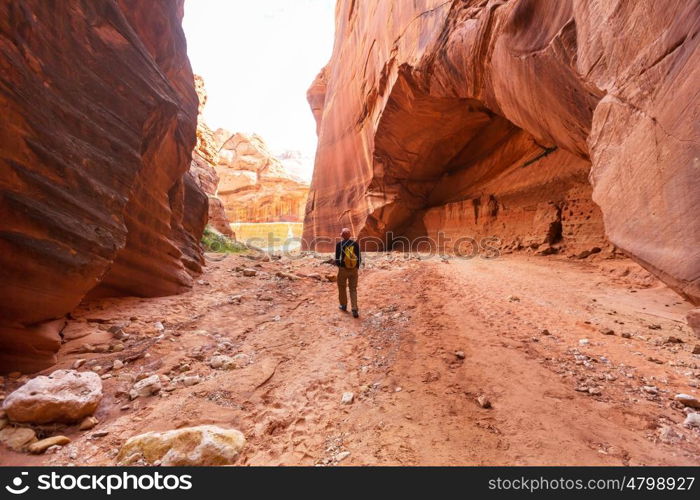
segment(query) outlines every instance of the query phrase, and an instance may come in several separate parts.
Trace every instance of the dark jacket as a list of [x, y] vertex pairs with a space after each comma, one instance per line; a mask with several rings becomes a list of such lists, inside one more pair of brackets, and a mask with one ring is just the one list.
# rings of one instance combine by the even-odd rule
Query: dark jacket
[[356, 268], [359, 268], [361, 264], [361, 254], [359, 245], [355, 240], [349, 239], [345, 241], [341, 241], [336, 244], [335, 253], [335, 265], [339, 267], [345, 267], [344, 258], [344, 250], [347, 246], [352, 245], [354, 246], [355, 254], [357, 257], [357, 264]]

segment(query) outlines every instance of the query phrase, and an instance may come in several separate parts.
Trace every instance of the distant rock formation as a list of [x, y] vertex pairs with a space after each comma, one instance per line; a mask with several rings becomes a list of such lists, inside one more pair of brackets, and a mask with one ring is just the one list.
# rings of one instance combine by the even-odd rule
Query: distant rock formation
[[207, 199], [188, 172], [196, 136], [197, 100], [182, 27], [183, 0], [77, 0], [62, 2], [26, 0], [0, 2], [0, 47], [2, 67], [0, 74], [0, 107], [3, 111], [0, 133], [0, 370], [34, 371], [54, 364], [64, 317], [87, 295], [123, 294], [145, 296], [174, 294], [189, 289], [202, 264], [200, 240], [207, 216]]
[[197, 144], [193, 153], [192, 162], [190, 171], [198, 185], [208, 196], [208, 223], [221, 233], [232, 238], [235, 236], [225, 212], [223, 204], [217, 193], [219, 179], [215, 167], [218, 163], [219, 153], [219, 145], [213, 132], [203, 119], [202, 113], [208, 99], [203, 78], [195, 74], [195, 86], [199, 101], [197, 132]]
[[445, 235], [447, 247], [493, 235], [501, 240], [501, 249], [529, 248], [583, 254], [611, 242], [694, 303], [700, 303], [700, 179], [698, 172], [700, 132], [697, 84], [700, 73], [700, 3], [686, 0], [620, 2], [527, 0], [470, 2], [437, 0], [366, 2], [339, 0], [336, 11], [336, 37], [333, 55], [307, 93], [318, 127], [319, 145], [305, 220], [305, 242], [317, 237], [335, 237], [343, 225], [385, 248], [394, 245], [394, 238]]
[[222, 199], [228, 219], [232, 222], [302, 222], [308, 191], [308, 184], [288, 171], [282, 163], [269, 150], [262, 138], [257, 135], [248, 135], [240, 133], [232, 134], [222, 129], [215, 131], [215, 137], [220, 143], [218, 164], [216, 168], [219, 178], [218, 195]]

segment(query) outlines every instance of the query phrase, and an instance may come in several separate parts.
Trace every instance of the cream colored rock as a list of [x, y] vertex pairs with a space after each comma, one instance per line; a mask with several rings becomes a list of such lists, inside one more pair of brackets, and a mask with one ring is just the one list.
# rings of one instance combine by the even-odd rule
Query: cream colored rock
[[1, 443], [14, 451], [20, 452], [25, 450], [29, 445], [37, 441], [36, 435], [33, 429], [17, 427], [4, 427], [0, 432], [0, 443]]
[[121, 448], [116, 459], [117, 465], [152, 464], [158, 460], [163, 466], [206, 466], [229, 465], [235, 462], [244, 446], [246, 441], [242, 433], [233, 429], [226, 429], [210, 425], [206, 425], [161, 432], [150, 432], [130, 438]]
[[60, 435], [62, 436], [55, 436], [44, 439], [28, 445], [27, 450], [31, 453], [35, 454], [39, 454], [43, 453], [48, 449], [53, 446], [63, 446], [71, 442], [70, 438]]
[[70, 423], [77, 422], [94, 413], [102, 398], [102, 383], [98, 374], [91, 372], [79, 372], [72, 370], [58, 370], [47, 376], [39, 376], [32, 379], [8, 396], [3, 403], [3, 408], [11, 421], [41, 424], [56, 422]]

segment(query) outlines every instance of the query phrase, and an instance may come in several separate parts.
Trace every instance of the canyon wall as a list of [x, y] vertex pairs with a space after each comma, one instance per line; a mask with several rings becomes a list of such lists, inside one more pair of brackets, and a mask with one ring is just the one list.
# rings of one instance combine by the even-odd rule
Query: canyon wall
[[0, 371], [34, 371], [53, 364], [60, 341], [62, 318], [86, 296], [119, 295], [157, 296], [182, 292], [192, 285], [192, 274], [201, 270], [202, 256], [199, 242], [207, 216], [207, 198], [188, 172], [195, 143], [198, 104], [181, 25], [183, 0], [69, 0], [58, 2], [26, 0], [0, 2], [0, 106], [3, 111], [0, 135]]
[[698, 101], [700, 4], [694, 0], [644, 1], [572, 0], [381, 0], [374, 2], [339, 0], [336, 9], [336, 36], [332, 57], [308, 90], [308, 99], [317, 122], [319, 145], [305, 217], [305, 245], [327, 250], [317, 239], [335, 237], [343, 226], [351, 227], [358, 236], [385, 249], [404, 239], [442, 234], [450, 239], [439, 244], [452, 249], [469, 238], [498, 237], [502, 249], [532, 248], [541, 251], [581, 255], [612, 243], [696, 304], [700, 301], [700, 181], [698, 174], [700, 126]]
[[232, 230], [222, 202], [217, 193], [218, 189], [219, 179], [216, 168], [219, 158], [219, 144], [214, 133], [206, 123], [203, 117], [202, 113], [208, 99], [203, 78], [195, 74], [195, 87], [199, 102], [197, 128], [197, 143], [193, 154], [190, 172], [199, 186], [206, 194], [208, 198], [208, 223], [215, 229], [226, 236], [236, 238]]
[[222, 201], [228, 218], [232, 222], [300, 222], [303, 218], [309, 186], [301, 179], [290, 172], [269, 150], [262, 138], [254, 134], [231, 133], [219, 128], [214, 134], [220, 145], [218, 163], [216, 168], [219, 178], [218, 194]]

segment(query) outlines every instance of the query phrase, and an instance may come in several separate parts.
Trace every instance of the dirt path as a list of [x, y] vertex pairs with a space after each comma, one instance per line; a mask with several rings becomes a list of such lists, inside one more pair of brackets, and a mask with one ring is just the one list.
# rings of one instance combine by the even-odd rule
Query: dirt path
[[[118, 448], [128, 437], [142, 432], [209, 423], [240, 429], [249, 440], [240, 464], [420, 464], [425, 465], [700, 464], [700, 432], [682, 427], [685, 412], [671, 400], [675, 392], [697, 393], [700, 356], [690, 354], [696, 341], [681, 319], [688, 306], [665, 287], [644, 288], [634, 283], [635, 266], [623, 260], [600, 266], [547, 258], [508, 257], [490, 261], [422, 261], [373, 255], [361, 276], [361, 318], [357, 321], [336, 309], [335, 284], [312, 276], [293, 281], [275, 276], [277, 271], [326, 275], [334, 270], [315, 258], [266, 262], [253, 261], [244, 256], [230, 256], [210, 264], [193, 291], [180, 296], [155, 299], [112, 299], [93, 303], [78, 310], [66, 333], [72, 339], [63, 346], [59, 367], [70, 367], [78, 359], [88, 360], [81, 369], [95, 369], [104, 374], [105, 398], [96, 415], [102, 422], [92, 431], [61, 429], [74, 442], [52, 455], [34, 456], [0, 451], [0, 464], [111, 464]], [[136, 376], [157, 373], [174, 378], [181, 372], [201, 375], [202, 383], [188, 387], [175, 383], [159, 395], [130, 401], [126, 394]], [[122, 351], [107, 353], [75, 353], [76, 346], [87, 342], [97, 346], [116, 343], [107, 327], [127, 321]], [[230, 371], [211, 369], [207, 362], [216, 354], [248, 354], [250, 366]], [[239, 268], [255, 266], [259, 274], [245, 278]], [[341, 405], [343, 392], [353, 392], [353, 404]], [[493, 406], [485, 410], [476, 401], [483, 394]], [[116, 358], [127, 361], [121, 370], [109, 370]], [[642, 386], [656, 386], [656, 395], [643, 391]], [[671, 335], [684, 343], [663, 343]], [[18, 383], [6, 380], [8, 390]], [[163, 322], [163, 333], [153, 325]], [[600, 333], [607, 327], [614, 335]]]

